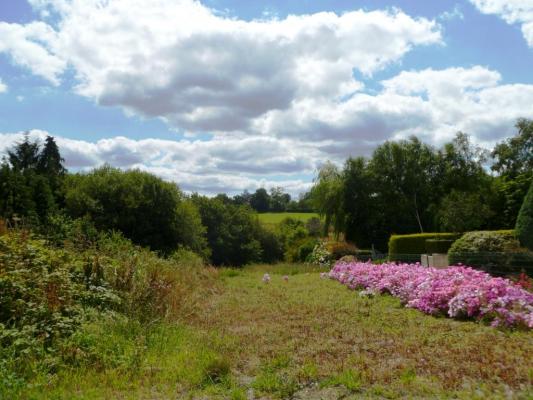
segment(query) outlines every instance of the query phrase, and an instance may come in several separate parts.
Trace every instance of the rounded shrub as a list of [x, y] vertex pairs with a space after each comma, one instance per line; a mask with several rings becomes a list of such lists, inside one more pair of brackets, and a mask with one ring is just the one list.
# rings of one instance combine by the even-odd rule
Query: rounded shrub
[[533, 250], [533, 181], [525, 197], [516, 221], [516, 234], [521, 244], [531, 250]]
[[452, 245], [448, 253], [449, 259], [449, 264], [454, 265], [461, 264], [482, 269], [496, 275], [504, 275], [510, 273], [521, 271], [525, 266], [528, 270], [528, 254], [521, 250], [519, 242], [516, 237], [514, 231], [510, 230], [502, 230], [498, 231], [478, 231], [466, 233]]

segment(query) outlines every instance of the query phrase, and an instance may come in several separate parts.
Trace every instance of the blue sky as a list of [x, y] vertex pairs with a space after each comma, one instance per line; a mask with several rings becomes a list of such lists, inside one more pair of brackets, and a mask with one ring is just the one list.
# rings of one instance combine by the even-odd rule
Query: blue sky
[[90, 0], [83, 2], [68, 0], [3, 0], [0, 7], [0, 151], [13, 144], [25, 130], [41, 140], [47, 133], [56, 137], [71, 169], [89, 169], [106, 161], [121, 168], [143, 168], [179, 184], [186, 190], [207, 193], [250, 191], [260, 186], [282, 186], [295, 194], [308, 188], [317, 167], [328, 159], [339, 163], [349, 155], [367, 155], [381, 142], [415, 134], [438, 146], [462, 129], [487, 148], [513, 134], [516, 118], [533, 116], [533, 0], [397, 1], [314, 1], [144, 0]]

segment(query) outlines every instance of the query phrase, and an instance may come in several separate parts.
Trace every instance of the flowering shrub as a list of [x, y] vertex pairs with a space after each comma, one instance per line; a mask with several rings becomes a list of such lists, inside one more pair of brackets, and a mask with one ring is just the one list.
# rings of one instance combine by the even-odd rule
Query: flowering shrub
[[348, 263], [341, 262], [336, 264], [329, 274], [330, 278], [337, 280], [352, 289], [364, 289], [364, 294], [387, 293], [399, 298], [408, 307], [416, 308], [428, 314], [437, 315], [441, 314], [459, 318], [467, 317], [490, 321], [492, 326], [502, 325], [533, 328], [533, 294], [507, 279], [493, 277], [485, 272], [462, 266], [457, 266], [441, 269], [423, 267], [419, 264], [402, 264], [386, 263], [379, 265], [358, 262]]
[[321, 241], [317, 244], [316, 244], [312, 252], [308, 257], [307, 261], [311, 264], [318, 265], [322, 267], [329, 267], [331, 264], [331, 254], [328, 250], [324, 241]]

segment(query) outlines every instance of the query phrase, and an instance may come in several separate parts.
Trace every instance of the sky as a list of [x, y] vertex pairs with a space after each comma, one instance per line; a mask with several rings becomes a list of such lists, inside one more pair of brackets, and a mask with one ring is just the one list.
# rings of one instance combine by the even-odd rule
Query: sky
[[48, 134], [56, 138], [69, 171], [86, 171], [105, 163], [121, 168], [139, 168], [175, 182], [185, 191], [207, 194], [230, 193], [279, 186], [294, 195], [309, 189], [318, 167], [329, 160], [341, 165], [348, 156], [369, 156], [379, 143], [415, 136], [436, 147], [452, 139], [458, 130], [469, 134], [475, 143], [488, 148], [517, 133], [514, 126], [518, 118], [533, 118], [533, 0], [465, 0], [461, 1], [311, 0], [267, 1], [221, 0], [1, 0], [0, 5], [0, 155], [29, 132], [31, 137], [42, 142]]

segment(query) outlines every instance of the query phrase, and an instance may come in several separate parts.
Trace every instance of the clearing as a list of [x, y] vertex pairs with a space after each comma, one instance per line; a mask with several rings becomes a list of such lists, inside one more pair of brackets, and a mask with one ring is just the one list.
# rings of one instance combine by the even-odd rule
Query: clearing
[[[45, 386], [31, 389], [27, 397], [47, 398], [187, 398], [274, 399], [278, 398], [313, 399], [406, 398], [530, 398], [533, 394], [533, 332], [499, 330], [474, 322], [432, 317], [402, 306], [397, 299], [389, 296], [363, 297], [334, 281], [321, 278], [318, 270], [302, 266], [250, 266], [242, 270], [226, 269], [219, 272], [219, 285], [205, 301], [200, 312], [181, 325], [162, 325], [156, 328], [116, 326], [118, 330], [130, 329], [135, 349], [124, 353], [133, 360], [115, 369], [96, 372], [92, 369], [60, 374]], [[271, 282], [266, 284], [261, 281], [265, 271], [270, 272]], [[103, 341], [113, 338], [98, 338]]]

